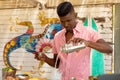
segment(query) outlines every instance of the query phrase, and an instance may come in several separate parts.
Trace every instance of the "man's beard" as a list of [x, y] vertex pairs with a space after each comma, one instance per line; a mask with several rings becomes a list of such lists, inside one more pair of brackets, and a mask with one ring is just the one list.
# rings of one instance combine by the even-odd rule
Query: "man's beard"
[[67, 30], [65, 31], [70, 32], [74, 30], [70, 27], [69, 27], [65, 29]]

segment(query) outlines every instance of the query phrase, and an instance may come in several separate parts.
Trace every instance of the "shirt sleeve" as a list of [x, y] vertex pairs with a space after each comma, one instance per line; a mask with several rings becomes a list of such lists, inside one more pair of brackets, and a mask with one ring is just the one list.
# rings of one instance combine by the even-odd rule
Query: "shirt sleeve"
[[100, 39], [102, 39], [102, 38], [99, 32], [95, 31], [94, 29], [90, 28], [90, 30], [91, 40], [95, 42]]
[[57, 54], [57, 51], [55, 43], [55, 37], [53, 40], [52, 52], [53, 54]]

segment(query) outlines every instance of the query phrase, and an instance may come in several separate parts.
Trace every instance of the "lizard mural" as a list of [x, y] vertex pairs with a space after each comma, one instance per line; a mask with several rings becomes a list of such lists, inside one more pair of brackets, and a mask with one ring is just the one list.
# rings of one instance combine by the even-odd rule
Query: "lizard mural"
[[[37, 46], [39, 39], [40, 41], [40, 38], [44, 37], [44, 38], [49, 38], [47, 37], [44, 36], [46, 35], [53, 34], [52, 37], [52, 38], [49, 37], [50, 40], [51, 38], [52, 40], [54, 34], [52, 33], [51, 32], [53, 32], [53, 31], [56, 32], [61, 30], [62, 29], [62, 25], [60, 24], [55, 24], [57, 23], [48, 25], [47, 26], [44, 31], [43, 33], [33, 36], [32, 35], [34, 31], [34, 28], [32, 22], [28, 21], [24, 21], [22, 22], [17, 22], [17, 25], [27, 26], [28, 27], [27, 31], [23, 34], [12, 39], [8, 42], [6, 44], [4, 48], [3, 56], [4, 64], [8, 67], [12, 67], [10, 68], [16, 69], [15, 66], [14, 68], [10, 62], [10, 55], [13, 51], [22, 47], [23, 48], [28, 52], [33, 53], [33, 54], [37, 52], [36, 49], [36, 44]], [[47, 30], [51, 30], [51, 31], [50, 33], [50, 31]], [[54, 29], [53, 27], [54, 25]], [[52, 26], [52, 29], [51, 28]]]

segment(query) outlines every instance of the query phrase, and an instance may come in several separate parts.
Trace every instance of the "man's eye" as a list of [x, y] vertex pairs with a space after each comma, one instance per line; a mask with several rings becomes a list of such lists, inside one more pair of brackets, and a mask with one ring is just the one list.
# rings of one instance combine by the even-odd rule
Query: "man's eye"
[[67, 20], [67, 22], [70, 22], [72, 20]]

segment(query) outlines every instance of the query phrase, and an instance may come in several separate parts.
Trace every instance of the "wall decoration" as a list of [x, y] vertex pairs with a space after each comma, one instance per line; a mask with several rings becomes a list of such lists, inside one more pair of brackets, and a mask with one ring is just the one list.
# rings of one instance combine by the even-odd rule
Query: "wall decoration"
[[52, 17], [50, 18], [45, 15], [49, 15], [47, 14], [46, 13], [43, 9], [42, 11], [40, 11], [38, 15], [40, 22], [40, 23], [41, 26], [45, 26], [47, 24], [52, 24], [60, 21], [59, 20], [59, 19], [55, 17]]
[[10, 27], [10, 31], [13, 31], [18, 32], [18, 29], [16, 29], [16, 23], [18, 20], [17, 16], [15, 19], [15, 21], [11, 16], [9, 20], [12, 25]]
[[[17, 49], [22, 47], [23, 48], [28, 52], [33, 53], [37, 52], [36, 51], [36, 48], [35, 47], [38, 42], [40, 38], [44, 37], [44, 35], [49, 35], [45, 32], [49, 32], [49, 31], [47, 31], [49, 27], [49, 25], [47, 25], [43, 33], [38, 35], [32, 36], [33, 32], [34, 32], [34, 28], [32, 22], [28, 21], [24, 21], [23, 22], [19, 22], [15, 23], [18, 25], [27, 26], [28, 27], [28, 31], [27, 29], [26, 33], [23, 34], [14, 38], [7, 43], [6, 44], [4, 48], [4, 52], [3, 57], [4, 62], [7, 67], [12, 67], [13, 69], [17, 69], [16, 68], [12, 66], [9, 59], [11, 57], [9, 57], [11, 52], [12, 52]], [[58, 26], [59, 27], [62, 27], [58, 24], [59, 25], [56, 24], [54, 25], [54, 24], [50, 25], [50, 28], [52, 26], [52, 29], [53, 27], [52, 25], [56, 26], [56, 27], [53, 28], [55, 28]], [[54, 30], [54, 31], [58, 31], [59, 30], [53, 29], [53, 30], [50, 32], [54, 32], [52, 31]], [[50, 34], [54, 34], [52, 33], [48, 33]], [[53, 35], [52, 36], [51, 40], [53, 37]], [[62, 28], [59, 29], [61, 30]], [[46, 38], [48, 38], [47, 36]]]

